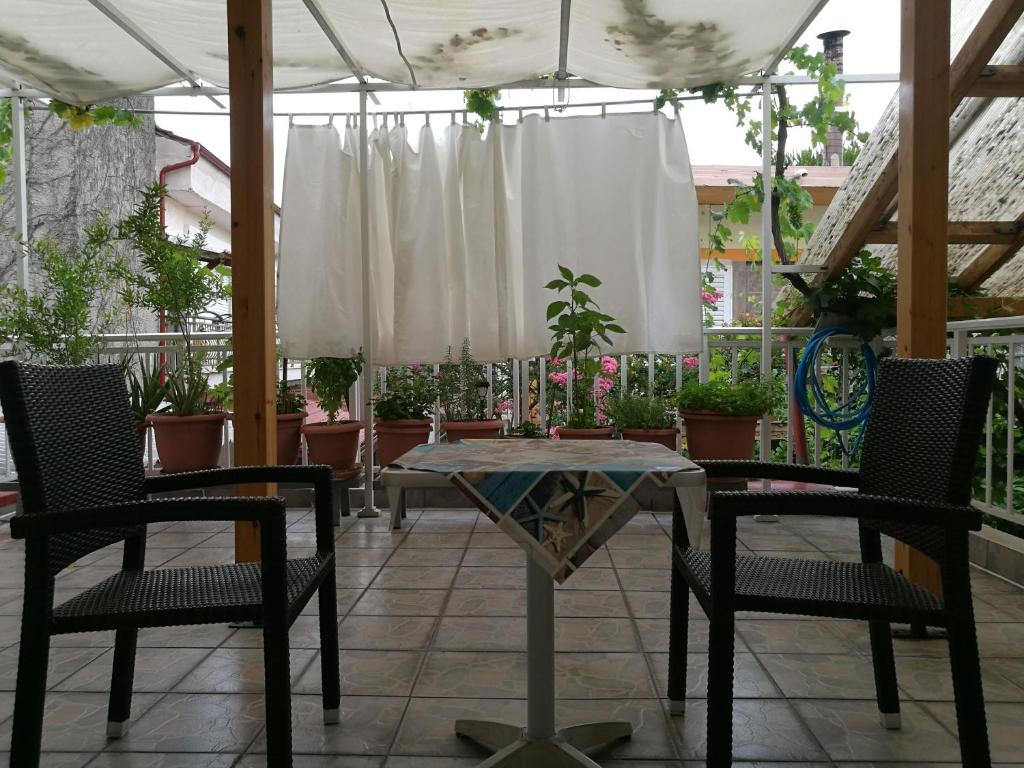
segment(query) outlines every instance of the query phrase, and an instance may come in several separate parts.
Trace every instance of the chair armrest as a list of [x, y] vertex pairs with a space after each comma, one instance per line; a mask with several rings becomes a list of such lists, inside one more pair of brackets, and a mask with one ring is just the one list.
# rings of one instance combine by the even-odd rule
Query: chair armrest
[[145, 493], [156, 493], [201, 488], [222, 485], [281, 482], [294, 483], [308, 483], [314, 487], [319, 482], [326, 482], [329, 488], [331, 476], [331, 468], [326, 465], [287, 465], [283, 466], [245, 466], [152, 476], [145, 478]]
[[960, 506], [893, 497], [864, 494], [856, 492], [758, 491], [733, 491], [729, 492], [711, 492], [710, 497], [710, 515], [713, 521], [716, 515], [735, 517], [759, 514], [792, 515], [818, 515], [834, 517], [850, 517], [935, 526], [952, 526], [972, 530], [981, 530], [981, 513], [971, 505]]
[[826, 468], [813, 466], [753, 461], [711, 460], [695, 462], [705, 470], [707, 478], [737, 478], [787, 480], [837, 486], [858, 488], [860, 484], [859, 471]]
[[178, 498], [141, 501], [62, 512], [17, 515], [11, 519], [11, 533], [14, 538], [25, 538], [83, 531], [100, 528], [127, 527], [151, 523], [206, 520], [229, 521], [250, 521], [268, 523], [285, 518], [284, 500], [276, 497], [220, 497], [216, 498]]

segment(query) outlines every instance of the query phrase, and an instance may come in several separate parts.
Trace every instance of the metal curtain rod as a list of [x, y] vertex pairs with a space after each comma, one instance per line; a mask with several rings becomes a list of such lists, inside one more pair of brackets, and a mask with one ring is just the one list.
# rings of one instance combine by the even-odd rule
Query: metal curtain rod
[[[655, 99], [647, 98], [618, 101], [588, 102], [583, 103], [552, 105], [502, 106], [496, 107], [496, 111], [501, 112], [555, 111], [560, 112], [570, 108], [604, 108], [610, 106], [651, 105]], [[395, 116], [452, 114], [467, 113], [463, 107], [454, 109], [432, 109], [428, 110], [406, 109], [371, 111], [370, 116], [396, 115]], [[229, 117], [231, 112], [154, 109], [131, 109], [126, 111], [138, 114]], [[358, 110], [354, 111], [284, 112], [274, 112], [273, 117], [352, 117], [360, 115]], [[760, 89], [755, 88], [745, 93], [738, 94], [738, 98], [753, 98], [760, 95]], [[678, 96], [677, 101], [704, 101], [701, 95]], [[28, 105], [29, 110], [46, 110], [44, 105]]]

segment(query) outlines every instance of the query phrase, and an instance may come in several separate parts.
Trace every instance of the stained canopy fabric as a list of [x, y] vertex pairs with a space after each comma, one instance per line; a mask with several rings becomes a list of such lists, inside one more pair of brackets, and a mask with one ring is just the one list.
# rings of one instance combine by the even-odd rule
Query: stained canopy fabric
[[[472, 126], [452, 124], [437, 132], [425, 125], [413, 151], [404, 126], [372, 133], [368, 173], [371, 306], [374, 359], [381, 364], [435, 363], [470, 338], [475, 357], [483, 361], [537, 357], [551, 349], [545, 307], [558, 297], [543, 286], [559, 276], [558, 265], [597, 275], [604, 284], [591, 291], [600, 306], [627, 330], [606, 352], [688, 353], [700, 349], [702, 328], [696, 195], [682, 125], [661, 113], [551, 118], [531, 116], [516, 124], [493, 124], [484, 139]], [[342, 137], [332, 126], [291, 126], [283, 186], [278, 295], [278, 321], [283, 354], [293, 359], [351, 355], [364, 344], [359, 208], [361, 172], [352, 128]]]
[[[816, 0], [572, 0], [566, 65], [570, 73], [602, 85], [631, 88], [689, 87], [730, 80], [764, 69], [791, 41], [820, 3]], [[318, 0], [317, 6], [358, 67], [368, 76], [410, 85], [454, 87], [489, 86], [546, 76], [558, 69], [561, 1], [551, 0]], [[0, 80], [19, 81], [69, 102], [87, 103], [179, 82], [183, 78], [87, 0], [0, 0]], [[102, 0], [139, 33], [204, 83], [228, 86], [226, 6], [222, 0]], [[274, 86], [284, 90], [339, 80], [353, 75], [302, 0], [273, 0]]]

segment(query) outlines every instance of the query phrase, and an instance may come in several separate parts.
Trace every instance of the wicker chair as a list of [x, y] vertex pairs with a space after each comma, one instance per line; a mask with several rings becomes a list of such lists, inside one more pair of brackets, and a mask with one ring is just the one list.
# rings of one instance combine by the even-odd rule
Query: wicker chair
[[[330, 468], [317, 466], [245, 467], [145, 478], [122, 372], [117, 366], [49, 367], [0, 362], [0, 396], [19, 477], [23, 511], [11, 521], [12, 536], [26, 539], [25, 588], [10, 765], [33, 768], [39, 765], [50, 635], [116, 629], [107, 735], [122, 736], [130, 711], [138, 628], [251, 621], [263, 626], [268, 766], [291, 766], [291, 728], [288, 629], [316, 591], [319, 599], [324, 722], [337, 723], [340, 692]], [[147, 523], [202, 520], [259, 522], [262, 562], [144, 570]], [[300, 560], [287, 558], [285, 507], [282, 498], [146, 498], [150, 493], [254, 482], [302, 482], [315, 488], [316, 552]], [[58, 606], [53, 605], [55, 575], [88, 553], [124, 541], [122, 570]]]
[[[668, 694], [674, 714], [683, 714], [686, 685], [687, 613], [691, 589], [710, 620], [707, 731], [707, 766], [731, 765], [735, 611], [772, 612], [868, 621], [878, 705], [885, 728], [900, 728], [899, 703], [890, 622], [942, 627], [947, 629], [963, 765], [975, 768], [991, 765], [969, 576], [968, 531], [981, 528], [980, 514], [969, 504], [972, 477], [997, 364], [989, 358], [976, 357], [957, 360], [892, 359], [881, 362], [879, 383], [867, 425], [859, 472], [742, 461], [701, 462], [709, 478], [743, 477], [801, 481], [854, 488], [858, 491], [722, 491], [709, 494], [710, 552], [690, 547], [678, 508], [673, 523], [673, 556]], [[816, 515], [858, 518], [862, 562], [813, 561], [736, 555], [736, 518], [755, 514]], [[932, 557], [940, 566], [943, 597], [937, 597], [882, 563], [881, 532], [893, 537]]]

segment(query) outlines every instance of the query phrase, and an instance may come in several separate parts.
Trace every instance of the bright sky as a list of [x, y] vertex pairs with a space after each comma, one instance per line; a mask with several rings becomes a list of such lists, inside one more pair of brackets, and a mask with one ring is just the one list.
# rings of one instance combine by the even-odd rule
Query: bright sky
[[[816, 51], [822, 48], [816, 34], [837, 29], [851, 30], [845, 41], [845, 72], [861, 74], [896, 73], [899, 69], [899, 2], [895, 0], [831, 0], [800, 41]], [[735, 127], [735, 118], [723, 107], [689, 101], [681, 112], [693, 164], [758, 164], [760, 159], [743, 142], [743, 132]], [[229, 162], [230, 146], [226, 116], [158, 115], [159, 126], [200, 142], [223, 159]], [[895, 91], [895, 84], [848, 85], [849, 106], [863, 129], [872, 129]], [[379, 93], [381, 107], [370, 106], [371, 110], [398, 111], [412, 109], [463, 109], [462, 92]], [[357, 94], [275, 96], [275, 113], [359, 111]], [[653, 97], [654, 92], [606, 89], [578, 89], [569, 91], [569, 103], [610, 102]], [[555, 105], [555, 93], [549, 88], [532, 91], [505, 91], [499, 103], [504, 106]], [[288, 117], [275, 118], [275, 196], [279, 202], [287, 139]], [[199, 97], [156, 98], [156, 109], [206, 111], [216, 108], [209, 100]], [[791, 100], [798, 102], [808, 94], [806, 88], [790, 88]], [[807, 144], [807, 139], [796, 133], [789, 144], [796, 149]], [[324, 122], [326, 117], [296, 118], [296, 122]], [[423, 123], [422, 119], [408, 118], [405, 123], [412, 128]], [[634, 106], [621, 108], [633, 111], [642, 107]]]

